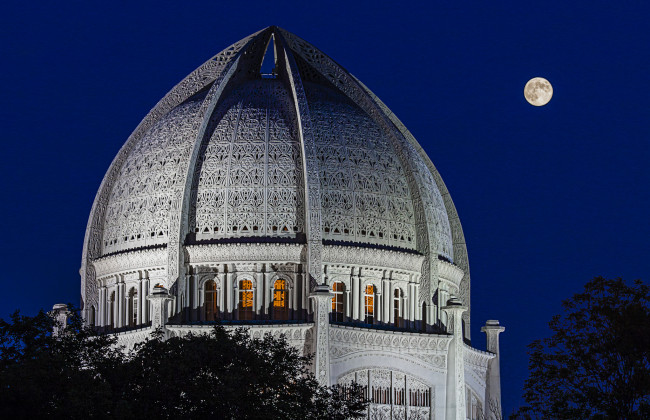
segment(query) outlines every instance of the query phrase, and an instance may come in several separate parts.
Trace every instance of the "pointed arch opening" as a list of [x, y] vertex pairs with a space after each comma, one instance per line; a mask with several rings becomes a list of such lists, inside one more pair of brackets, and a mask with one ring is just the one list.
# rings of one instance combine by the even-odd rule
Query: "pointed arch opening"
[[210, 280], [205, 283], [204, 288], [204, 319], [207, 321], [215, 321], [218, 319], [219, 311], [217, 297], [217, 286], [215, 280]]
[[238, 317], [239, 320], [253, 320], [254, 314], [254, 295], [253, 284], [252, 280], [240, 280], [239, 283], [239, 294]]
[[374, 324], [375, 318], [375, 293], [376, 293], [374, 285], [370, 284], [366, 286], [364, 293], [364, 307], [365, 323], [370, 324]]
[[288, 294], [287, 281], [283, 279], [279, 279], [274, 282], [273, 295], [273, 304], [272, 313], [273, 319], [278, 320], [289, 320], [289, 303]]
[[138, 323], [137, 317], [138, 307], [138, 293], [135, 287], [132, 287], [129, 291], [127, 297], [127, 323], [128, 327], [135, 327]]

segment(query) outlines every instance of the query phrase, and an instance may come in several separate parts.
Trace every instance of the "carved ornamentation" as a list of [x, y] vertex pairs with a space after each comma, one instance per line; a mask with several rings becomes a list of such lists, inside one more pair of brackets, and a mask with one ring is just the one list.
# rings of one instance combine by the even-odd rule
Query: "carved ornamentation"
[[210, 245], [191, 245], [186, 247], [189, 253], [189, 262], [194, 263], [244, 262], [294, 262], [298, 263], [300, 260], [300, 254], [305, 245], [295, 244], [274, 244], [270, 243], [244, 244], [238, 244]]
[[110, 274], [114, 274], [127, 271], [161, 267], [164, 267], [166, 263], [166, 250], [162, 248], [132, 251], [103, 257], [94, 261], [93, 265], [96, 271], [96, 277], [99, 278]]
[[343, 246], [324, 246], [323, 259], [324, 263], [358, 265], [372, 267], [383, 267], [414, 272], [419, 273], [424, 259], [421, 255], [403, 252], [366, 248]]

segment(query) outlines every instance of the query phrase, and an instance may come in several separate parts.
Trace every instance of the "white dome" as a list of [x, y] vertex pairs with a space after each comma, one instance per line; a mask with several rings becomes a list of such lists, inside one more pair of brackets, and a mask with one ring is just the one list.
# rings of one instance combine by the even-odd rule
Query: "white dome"
[[[323, 247], [330, 246], [383, 250], [422, 256], [420, 301], [430, 301], [435, 292], [437, 264], [441, 260], [457, 264], [465, 273], [458, 294], [469, 304], [469, 276], [463, 234], [453, 204], [437, 171], [410, 133], [377, 97], [349, 73], [310, 44], [285, 31], [272, 26], [238, 42], [198, 68], [161, 100], [132, 134], [108, 170], [93, 205], [86, 234], [82, 272], [82, 292], [85, 302], [95, 302], [97, 293], [95, 266], [99, 260], [135, 251], [157, 249], [166, 254], [167, 287], [171, 287], [189, 266], [188, 248], [238, 243], [304, 244], [303, 260], [316, 283], [322, 283]], [[261, 62], [269, 42], [275, 39], [276, 71], [271, 75], [260, 75]]]

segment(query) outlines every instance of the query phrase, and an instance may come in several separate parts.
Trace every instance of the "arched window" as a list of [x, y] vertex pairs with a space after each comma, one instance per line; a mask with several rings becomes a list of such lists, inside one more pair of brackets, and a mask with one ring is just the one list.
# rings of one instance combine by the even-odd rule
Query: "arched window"
[[281, 320], [285, 320], [289, 319], [289, 311], [288, 292], [286, 282], [287, 281], [283, 279], [279, 279], [274, 282], [273, 299], [273, 319]]
[[95, 326], [96, 323], [95, 318], [96, 320], [95, 313], [95, 307], [93, 306], [90, 307], [89, 319], [89, 323], [91, 326]]
[[128, 319], [127, 319], [129, 327], [134, 327], [137, 323], [138, 296], [137, 290], [134, 288], [130, 288], [128, 295], [128, 306], [127, 304]]
[[216, 281], [210, 280], [205, 283], [204, 288], [204, 301], [205, 321], [213, 321], [217, 320], [218, 316], [217, 295], [217, 290]]
[[110, 328], [114, 328], [115, 322], [115, 291], [113, 291], [110, 296], [109, 301], [109, 326]]
[[375, 306], [374, 308], [375, 301], [374, 297], [375, 291], [375, 287], [372, 285], [367, 285], [365, 289], [364, 301], [365, 319], [366, 324], [373, 324], [375, 317]]
[[238, 320], [253, 320], [253, 285], [251, 280], [240, 280], [239, 283], [239, 295]]
[[393, 304], [394, 302], [394, 325], [397, 327], [403, 327], [403, 311], [402, 304], [403, 292], [397, 287], [394, 291]]
[[331, 310], [333, 322], [343, 322], [345, 313], [344, 312], [344, 301], [345, 287], [344, 283], [340, 282], [335, 282], [332, 286], [332, 292], [334, 295], [332, 299], [332, 310]]

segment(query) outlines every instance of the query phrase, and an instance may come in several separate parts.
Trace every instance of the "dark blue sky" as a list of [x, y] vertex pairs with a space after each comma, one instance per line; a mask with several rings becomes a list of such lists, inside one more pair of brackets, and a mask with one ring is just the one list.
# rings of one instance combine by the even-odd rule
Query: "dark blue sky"
[[[650, 6], [645, 1], [511, 2], [496, 1], [415, 3], [395, 2], [234, 2], [242, 6], [225, 6], [223, 2], [111, 2], [112, 8], [97, 7], [95, 2], [4, 2], [0, 7], [1, 130], [2, 146], [0, 173], [2, 232], [0, 318], [19, 308], [29, 314], [58, 302], [78, 302], [81, 252], [84, 231], [94, 196], [108, 165], [139, 121], [168, 90], [204, 61], [237, 40], [264, 27], [277, 24], [313, 43], [363, 81], [396, 113], [423, 146], [443, 176], [458, 209], [467, 240], [472, 276], [472, 335], [475, 346], [484, 349], [484, 338], [479, 329], [486, 319], [498, 319], [508, 328], [502, 336], [502, 376], [506, 414], [520, 404], [521, 387], [527, 374], [526, 343], [547, 333], [547, 321], [559, 310], [561, 300], [579, 291], [585, 282], [597, 275], [648, 279], [649, 272], [650, 156]], [[554, 85], [554, 97], [546, 107], [528, 106], [522, 95], [524, 83], [535, 75], [547, 78]]]

